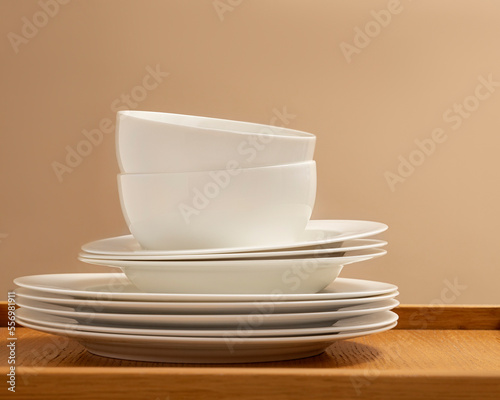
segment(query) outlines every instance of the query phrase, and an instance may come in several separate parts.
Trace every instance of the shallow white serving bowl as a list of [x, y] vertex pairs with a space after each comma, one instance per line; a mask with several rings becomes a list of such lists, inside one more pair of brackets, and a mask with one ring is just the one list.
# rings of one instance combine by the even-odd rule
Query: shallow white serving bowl
[[120, 174], [118, 180], [121, 206], [126, 221], [132, 234], [144, 248], [154, 250], [178, 250], [261, 245], [277, 245], [297, 241], [304, 231], [312, 213], [316, 192], [316, 165], [314, 161], [301, 163], [245, 169], [161, 174]]
[[240, 167], [244, 168], [294, 163], [312, 160], [315, 146], [315, 138], [313, 134], [275, 126], [204, 117], [145, 111], [119, 111], [117, 115], [116, 136], [118, 162], [122, 173], [147, 173], [182, 172], [225, 169], [228, 163], [235, 163]]
[[323, 289], [337, 278], [344, 265], [367, 260], [384, 255], [386, 251], [381, 249], [359, 250], [356, 255], [341, 257], [328, 257], [279, 259], [239, 260], [200, 261], [120, 261], [110, 262], [109, 260], [93, 261], [94, 264], [119, 267], [136, 287], [144, 292], [167, 293], [193, 293], [206, 294], [210, 293], [231, 294], [315, 293]]

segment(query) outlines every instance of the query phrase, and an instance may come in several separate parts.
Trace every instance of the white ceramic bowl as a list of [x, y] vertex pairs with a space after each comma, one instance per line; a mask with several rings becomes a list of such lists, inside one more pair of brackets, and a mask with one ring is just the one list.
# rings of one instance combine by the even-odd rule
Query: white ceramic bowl
[[316, 165], [314, 161], [302, 163], [258, 168], [179, 173], [149, 174], [122, 174], [118, 176], [120, 198], [123, 214], [131, 232], [143, 248], [153, 250], [178, 250], [288, 244], [297, 240], [304, 231], [313, 209], [316, 191]]
[[117, 115], [116, 134], [117, 158], [122, 173], [158, 173], [187, 172], [226, 169], [228, 163], [236, 163], [240, 167], [245, 168], [295, 163], [313, 160], [315, 138], [313, 134], [275, 126], [185, 115], [140, 111], [119, 111]]
[[345, 257], [328, 257], [280, 259], [201, 261], [171, 261], [139, 263], [135, 262], [126, 262], [120, 267], [132, 283], [141, 290], [147, 292], [165, 293], [230, 294], [261, 294], [316, 293], [335, 280], [341, 271], [344, 265], [366, 260], [386, 254], [386, 250], [374, 249], [375, 250], [355, 252], [357, 255]]

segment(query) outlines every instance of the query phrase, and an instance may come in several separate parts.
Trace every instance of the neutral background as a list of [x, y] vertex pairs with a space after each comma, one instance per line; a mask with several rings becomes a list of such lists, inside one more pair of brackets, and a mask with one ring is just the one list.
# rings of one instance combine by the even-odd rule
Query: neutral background
[[[498, 303], [500, 272], [499, 230], [500, 178], [500, 86], [479, 87], [481, 79], [500, 82], [500, 2], [443, 0], [389, 2], [385, 1], [258, 1], [74, 0], [56, 8], [54, 1], [0, 0], [1, 64], [0, 228], [1, 298], [5, 298], [14, 277], [28, 274], [106, 270], [77, 262], [76, 256], [82, 243], [128, 232], [120, 211], [116, 182], [117, 166], [113, 133], [103, 134], [103, 142], [85, 148], [83, 130], [93, 130], [109, 118], [114, 122], [116, 106], [124, 107], [122, 96], [131, 96], [130, 108], [200, 115], [267, 123], [278, 109], [294, 115], [288, 126], [317, 134], [318, 193], [314, 219], [366, 219], [386, 222], [391, 228], [383, 237], [390, 242], [389, 254], [381, 259], [346, 267], [341, 275], [392, 282], [400, 286], [401, 300], [406, 303]], [[170, 73], [153, 90], [140, 89], [148, 67]], [[58, 177], [53, 168], [55, 162], [67, 165], [67, 153], [78, 148], [88, 154]], [[428, 144], [428, 155], [423, 154], [414, 140], [430, 139], [434, 130], [441, 129], [441, 143]], [[402, 167], [403, 159], [418, 165]], [[358, 33], [366, 28], [372, 37]]]

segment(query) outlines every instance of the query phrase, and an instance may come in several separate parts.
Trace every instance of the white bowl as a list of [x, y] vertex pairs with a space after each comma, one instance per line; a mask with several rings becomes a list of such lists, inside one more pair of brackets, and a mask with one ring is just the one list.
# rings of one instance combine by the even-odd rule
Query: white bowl
[[314, 161], [310, 162], [259, 168], [179, 173], [149, 174], [122, 174], [118, 176], [120, 198], [123, 214], [131, 232], [143, 248], [153, 250], [178, 250], [267, 245], [279, 245], [297, 241], [304, 231], [313, 209], [316, 192], [316, 165]]
[[[238, 294], [316, 293], [335, 280], [342, 269], [343, 265], [323, 263], [312, 273], [305, 275], [305, 279], [301, 279], [287, 260], [270, 260], [266, 263], [260, 262], [258, 267], [254, 262], [240, 260], [235, 263], [226, 266], [227, 263], [209, 262], [201, 268], [190, 267], [191, 262], [175, 262], [176, 266], [154, 268], [150, 267], [144, 268], [125, 267], [121, 268], [129, 280], [141, 291], [157, 293]], [[305, 260], [295, 261], [297, 269], [306, 268]]]
[[116, 136], [118, 162], [122, 173], [156, 173], [187, 172], [226, 169], [228, 163], [236, 163], [240, 167], [245, 168], [295, 163], [312, 160], [316, 140], [313, 134], [275, 126], [185, 115], [140, 111], [119, 111], [117, 115]]
[[120, 267], [132, 283], [144, 292], [171, 293], [211, 294], [215, 293], [226, 294], [263, 294], [316, 293], [335, 280], [341, 271], [344, 265], [366, 260], [386, 254], [385, 250], [376, 249], [356, 252], [357, 255], [345, 257], [327, 257], [279, 259], [241, 260], [195, 261], [129, 262], [123, 261]]

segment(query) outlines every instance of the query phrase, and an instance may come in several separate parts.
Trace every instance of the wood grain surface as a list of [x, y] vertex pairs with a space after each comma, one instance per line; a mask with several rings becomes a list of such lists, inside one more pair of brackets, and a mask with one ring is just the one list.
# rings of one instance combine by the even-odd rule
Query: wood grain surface
[[214, 369], [211, 374], [201, 371], [163, 371], [159, 369], [148, 370], [128, 369], [121, 374], [110, 371], [86, 369], [73, 374], [63, 370], [52, 371], [48, 373], [29, 375], [29, 385], [20, 388], [14, 397], [18, 399], [51, 400], [57, 399], [92, 400], [117, 399], [128, 400], [312, 400], [363, 400], [368, 399], [393, 400], [416, 400], [420, 399], [437, 400], [498, 400], [500, 393], [498, 385], [498, 375], [480, 374], [451, 374], [444, 371], [439, 373], [422, 373], [402, 374], [397, 371], [381, 372], [372, 377], [363, 371], [355, 374], [338, 372], [334, 374], [306, 373], [299, 371], [275, 371], [268, 373], [259, 369], [236, 373], [232, 371]]
[[[89, 353], [77, 341], [20, 327], [16, 328], [16, 394], [8, 393], [5, 384], [0, 398], [52, 400], [60, 399], [91, 400], [118, 398], [126, 400], [227, 399], [293, 399], [441, 399], [500, 399], [500, 306], [445, 306], [405, 305], [394, 309], [400, 316], [398, 329], [364, 337], [336, 342], [320, 355], [303, 359], [280, 362], [245, 364], [174, 364], [127, 361], [96, 356]], [[0, 347], [0, 375], [8, 372], [7, 328], [0, 328], [2, 343]], [[1, 326], [7, 324], [7, 302], [0, 304]]]
[[[24, 328], [18, 328], [16, 354], [17, 376], [17, 397], [44, 400], [61, 399], [94, 400], [111, 398], [163, 400], [186, 399], [394, 399], [415, 399], [424, 397], [428, 399], [500, 399], [500, 331], [487, 330], [394, 330], [365, 337], [336, 342], [322, 355], [293, 361], [246, 364], [216, 365], [174, 364], [125, 361], [95, 356], [87, 352], [78, 342]], [[7, 349], [3, 345], [0, 349], [0, 374], [7, 371]], [[2, 327], [0, 335], [5, 338], [7, 329]]]
[[[231, 368], [243, 369], [254, 366], [265, 369], [283, 368], [321, 369], [325, 371], [333, 369], [364, 369], [412, 371], [441, 370], [462, 372], [475, 371], [493, 371], [500, 367], [500, 331], [418, 330], [393, 330], [385, 332], [353, 339], [338, 341], [331, 345], [325, 354], [293, 361], [240, 364], [231, 364]], [[183, 364], [128, 361], [96, 356], [89, 353], [77, 341], [63, 337], [45, 333], [26, 328], [17, 328], [18, 350], [16, 356], [18, 365], [24, 367], [71, 367], [75, 365], [89, 367], [173, 367], [192, 368], [194, 364]], [[4, 354], [8, 354], [3, 346], [0, 350], [0, 366], [6, 366]], [[198, 364], [198, 368], [207, 369], [213, 368], [215, 364]], [[6, 338], [6, 328], [0, 328], [2, 338]], [[228, 364], [219, 364], [221, 368]]]
[[441, 330], [448, 329], [457, 330], [455, 329], [491, 330], [500, 329], [500, 306], [496, 305], [450, 305], [440, 306], [418, 305], [402, 305], [393, 310], [399, 315], [399, 319], [397, 329], [439, 329]]

